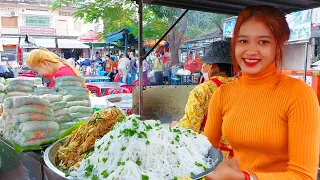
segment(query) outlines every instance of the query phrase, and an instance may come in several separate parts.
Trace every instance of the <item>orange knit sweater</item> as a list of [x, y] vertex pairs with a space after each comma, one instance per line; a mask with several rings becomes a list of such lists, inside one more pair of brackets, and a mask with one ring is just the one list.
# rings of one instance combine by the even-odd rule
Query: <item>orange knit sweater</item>
[[271, 64], [266, 70], [256, 75], [251, 75], [244, 73], [242, 77], [228, 84], [222, 86], [214, 92], [209, 108], [208, 117], [204, 133], [209, 139], [213, 146], [218, 147], [222, 134], [226, 138], [234, 150], [235, 156], [239, 157], [239, 165], [241, 170], [247, 170], [257, 176], [258, 180], [315, 180], [317, 175], [317, 169], [319, 157], [319, 106], [317, 98], [313, 90], [306, 84], [303, 81], [283, 75], [276, 70], [275, 64]]

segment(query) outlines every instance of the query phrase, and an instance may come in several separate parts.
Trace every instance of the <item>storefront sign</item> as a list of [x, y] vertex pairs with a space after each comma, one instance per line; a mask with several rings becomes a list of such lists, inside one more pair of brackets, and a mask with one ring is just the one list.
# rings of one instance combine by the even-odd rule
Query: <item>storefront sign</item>
[[223, 37], [232, 37], [233, 35], [234, 29], [236, 24], [236, 20], [238, 19], [234, 18], [233, 19], [229, 19], [225, 21], [223, 31]]
[[320, 8], [315, 8], [313, 9], [312, 10], [312, 24], [320, 24]]
[[287, 15], [286, 18], [287, 21], [290, 29], [290, 36], [289, 41], [298, 41], [309, 40], [311, 36], [311, 10], [303, 10], [305, 11], [294, 12], [290, 14]]
[[46, 35], [50, 36], [55, 35], [55, 29], [53, 28], [36, 27], [31, 26], [21, 26], [20, 29], [20, 34], [35, 35]]
[[311, 37], [316, 38], [316, 37], [320, 37], [320, 23], [319, 25], [313, 24], [312, 27], [311, 33]]

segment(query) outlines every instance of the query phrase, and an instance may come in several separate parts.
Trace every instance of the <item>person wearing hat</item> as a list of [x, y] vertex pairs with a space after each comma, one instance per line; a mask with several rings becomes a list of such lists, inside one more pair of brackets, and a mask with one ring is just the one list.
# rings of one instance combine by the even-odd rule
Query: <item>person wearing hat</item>
[[[233, 81], [232, 74], [232, 65], [230, 51], [230, 39], [226, 39], [228, 40], [223, 40], [211, 43], [210, 49], [211, 48], [207, 54], [200, 59], [203, 63], [202, 68], [202, 72], [205, 82], [197, 86], [190, 92], [187, 103], [185, 109], [185, 113], [183, 117], [179, 122], [173, 121], [170, 126], [178, 125], [179, 126], [187, 129], [191, 129], [195, 132], [200, 133], [204, 130], [204, 126], [206, 121], [206, 117], [208, 112], [208, 108], [213, 92], [221, 85]], [[228, 146], [228, 143], [223, 140], [221, 145]]]

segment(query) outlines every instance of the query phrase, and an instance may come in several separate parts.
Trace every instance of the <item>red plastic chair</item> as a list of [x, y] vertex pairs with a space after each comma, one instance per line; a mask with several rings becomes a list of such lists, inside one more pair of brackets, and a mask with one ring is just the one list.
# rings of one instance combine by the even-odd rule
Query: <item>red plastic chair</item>
[[115, 75], [114, 82], [119, 82], [119, 81], [121, 77], [121, 73], [118, 73]]
[[119, 87], [121, 88], [111, 88], [107, 90], [107, 95], [114, 94], [120, 94], [125, 93], [130, 94], [130, 90], [129, 89], [124, 87]]
[[97, 97], [101, 97], [101, 91], [99, 87], [91, 85], [87, 85], [87, 87], [91, 93], [96, 93]]
[[121, 87], [126, 88], [131, 92], [129, 93], [133, 93], [133, 90], [135, 85], [123, 85]]
[[[137, 81], [134, 81], [133, 85], [135, 86], [139, 86], [139, 80], [135, 80]], [[145, 84], [145, 80], [143, 80], [144, 85]]]

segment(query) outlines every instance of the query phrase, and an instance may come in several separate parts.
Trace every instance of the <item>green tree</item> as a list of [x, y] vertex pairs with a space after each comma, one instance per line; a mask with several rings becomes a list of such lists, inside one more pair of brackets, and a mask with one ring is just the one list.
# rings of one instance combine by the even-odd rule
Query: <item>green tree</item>
[[[51, 5], [52, 9], [56, 9], [65, 6], [77, 6], [77, 10], [75, 16], [82, 19], [86, 22], [92, 22], [102, 20], [104, 25], [104, 29], [102, 37], [106, 37], [109, 33], [125, 27], [130, 27], [133, 31], [133, 35], [138, 36], [138, 18], [137, 5], [130, 0], [98, 0], [88, 3], [84, 3], [84, 0], [55, 0]], [[228, 16], [209, 13], [193, 11], [189, 11], [176, 27], [174, 27], [167, 37], [167, 41], [169, 41], [171, 53], [171, 57], [173, 64], [177, 64], [179, 61], [179, 53], [178, 55], [180, 44], [184, 37], [192, 38], [196, 36], [200, 35], [209, 30], [222, 27], [222, 20]], [[143, 24], [143, 40], [159, 39], [163, 34], [185, 10], [175, 8], [149, 5], [144, 5]]]
[[[73, 6], [78, 7], [74, 17], [82, 19], [86, 22], [95, 22], [102, 19], [104, 25], [104, 29], [103, 33], [101, 37], [105, 38], [109, 33], [116, 31], [122, 28], [127, 27], [131, 28], [134, 36], [137, 37], [138, 33], [138, 29], [137, 8], [133, 2], [129, 0], [96, 0], [90, 3], [86, 3], [82, 0], [54, 0], [51, 5], [52, 10], [53, 10], [67, 6]], [[144, 30], [143, 39], [146, 40], [159, 38], [165, 31], [167, 22], [164, 20], [158, 17], [146, 6], [144, 10]]]

